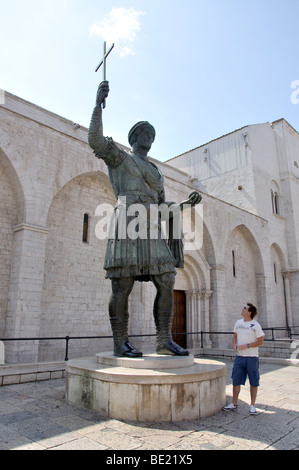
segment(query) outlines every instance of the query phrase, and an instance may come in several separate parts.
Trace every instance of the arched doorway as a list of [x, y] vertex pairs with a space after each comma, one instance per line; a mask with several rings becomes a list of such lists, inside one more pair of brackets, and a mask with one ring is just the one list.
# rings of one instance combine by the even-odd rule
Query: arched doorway
[[225, 272], [225, 289], [226, 295], [224, 300], [226, 308], [226, 331], [230, 331], [236, 321], [241, 315], [242, 308], [246, 302], [251, 302], [257, 305], [260, 319], [266, 314], [265, 303], [265, 283], [264, 268], [261, 253], [259, 247], [255, 238], [249, 229], [244, 225], [238, 225], [231, 233], [225, 246], [225, 260], [224, 264]]
[[185, 348], [187, 347], [186, 329], [187, 327], [186, 303], [186, 295], [185, 291], [174, 290], [174, 313], [172, 331], [174, 341], [182, 347]]
[[[178, 270], [174, 291], [174, 314], [173, 333], [176, 341], [183, 347], [192, 348], [199, 348], [201, 339], [199, 332], [203, 331], [210, 332], [210, 326], [209, 305], [212, 292], [210, 286], [210, 267], [203, 255], [200, 251], [185, 255], [185, 266], [183, 270]], [[205, 341], [207, 345], [211, 343], [208, 335], [205, 335]]]

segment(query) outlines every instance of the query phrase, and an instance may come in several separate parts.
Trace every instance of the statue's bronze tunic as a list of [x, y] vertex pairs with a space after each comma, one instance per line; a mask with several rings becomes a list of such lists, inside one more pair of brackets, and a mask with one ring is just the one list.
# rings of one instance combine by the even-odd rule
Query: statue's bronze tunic
[[[97, 157], [103, 159], [109, 168], [109, 176], [113, 190], [118, 201], [111, 221], [109, 237], [107, 245], [104, 267], [107, 278], [128, 277], [134, 277], [138, 280], [147, 281], [151, 275], [157, 275], [169, 272], [175, 272], [176, 261], [171, 252], [161, 232], [161, 217], [151, 217], [150, 206], [154, 205], [158, 206], [165, 203], [164, 178], [157, 166], [152, 163], [148, 158], [143, 159], [117, 146], [112, 139], [106, 138], [100, 153], [96, 153]], [[127, 215], [127, 210], [133, 204], [141, 204], [147, 209], [146, 214], [141, 223], [146, 224], [146, 229], [144, 225], [140, 231], [144, 235], [133, 240], [129, 235], [127, 230], [128, 224], [135, 218]], [[159, 236], [153, 239], [150, 230], [157, 222], [156, 232]]]

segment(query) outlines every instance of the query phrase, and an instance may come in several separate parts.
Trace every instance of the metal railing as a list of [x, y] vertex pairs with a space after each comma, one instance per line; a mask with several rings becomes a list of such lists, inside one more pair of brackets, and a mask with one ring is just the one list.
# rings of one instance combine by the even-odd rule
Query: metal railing
[[[63, 337], [36, 337], [32, 338], [28, 337], [20, 338], [0, 338], [0, 341], [4, 342], [20, 342], [43, 341], [65, 341], [65, 356], [64, 360], [67, 361], [69, 360], [69, 345], [70, 341], [83, 340], [96, 340], [113, 339], [113, 336], [65, 336]], [[292, 342], [295, 337], [299, 337], [299, 333], [296, 333], [295, 330], [299, 331], [299, 327], [272, 327], [268, 328], [262, 328], [265, 333], [269, 331], [271, 334], [271, 338], [265, 338], [265, 341], [288, 341]], [[209, 336], [216, 335], [220, 336], [223, 335], [233, 335], [233, 332], [198, 331], [200, 332], [193, 332], [175, 333], [175, 336], [187, 336], [191, 335], [200, 337], [200, 348], [203, 349], [204, 347], [204, 339], [205, 335]], [[129, 335], [129, 338], [156, 337], [156, 334], [146, 334], [144, 335]], [[275, 332], [286, 332], [288, 335], [284, 338], [279, 338], [275, 337]]]
[[[271, 333], [271, 338], [269, 339], [265, 338], [265, 341], [287, 341], [285, 340], [293, 341], [294, 337], [299, 336], [299, 333], [295, 333], [294, 329], [295, 330], [299, 331], [299, 327], [271, 327], [269, 328], [263, 328], [264, 333], [265, 332], [270, 331]], [[285, 338], [279, 338], [275, 337], [275, 332], [279, 332], [280, 331], [287, 332], [287, 337]]]

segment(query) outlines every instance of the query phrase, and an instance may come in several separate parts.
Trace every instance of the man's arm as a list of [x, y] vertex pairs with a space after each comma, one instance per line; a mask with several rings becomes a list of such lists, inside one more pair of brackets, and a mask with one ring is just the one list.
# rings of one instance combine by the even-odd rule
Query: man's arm
[[233, 346], [233, 348], [236, 352], [238, 348], [237, 341], [237, 333], [234, 333], [232, 342]]
[[244, 350], [250, 348], [254, 348], [263, 346], [264, 342], [264, 336], [257, 338], [257, 340], [255, 342], [244, 345], [241, 345], [237, 348], [240, 350]]

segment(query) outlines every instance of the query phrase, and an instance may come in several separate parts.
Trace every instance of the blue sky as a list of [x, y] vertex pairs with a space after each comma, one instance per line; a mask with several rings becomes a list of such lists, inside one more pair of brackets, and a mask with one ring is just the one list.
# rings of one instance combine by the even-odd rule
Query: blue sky
[[98, 85], [102, 79], [101, 71], [96, 74], [94, 69], [101, 59], [104, 38], [110, 46], [113, 40], [117, 45], [107, 61], [107, 75], [111, 89], [104, 116], [105, 134], [126, 145], [128, 131], [138, 120], [148, 120], [156, 127], [157, 137], [151, 152], [152, 157], [164, 161], [245, 125], [277, 120], [283, 117], [299, 132], [299, 0], [65, 0], [0, 0], [0, 88], [23, 98], [82, 125], [88, 127]]

